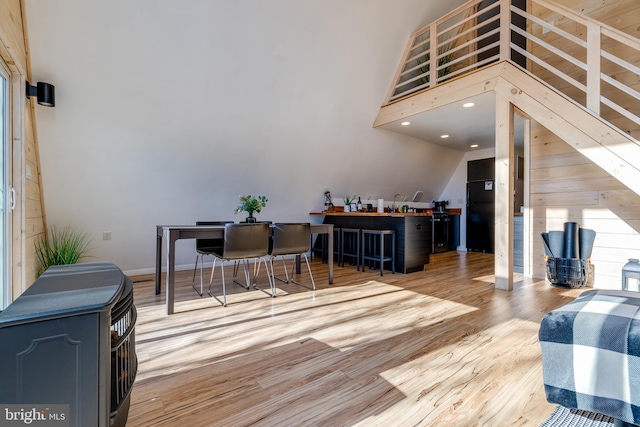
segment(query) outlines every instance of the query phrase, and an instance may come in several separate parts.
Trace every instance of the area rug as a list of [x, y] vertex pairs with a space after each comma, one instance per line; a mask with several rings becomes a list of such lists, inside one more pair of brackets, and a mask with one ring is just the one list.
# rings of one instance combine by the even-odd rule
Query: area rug
[[601, 414], [558, 406], [547, 420], [542, 423], [539, 427], [613, 427], [613, 420], [611, 417]]

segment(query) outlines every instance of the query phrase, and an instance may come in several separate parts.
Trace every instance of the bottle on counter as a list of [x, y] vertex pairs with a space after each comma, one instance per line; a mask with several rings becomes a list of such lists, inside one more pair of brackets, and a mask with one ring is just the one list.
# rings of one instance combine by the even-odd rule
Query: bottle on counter
[[357, 212], [360, 212], [362, 209], [362, 204], [361, 199], [362, 198], [358, 197], [357, 206], [356, 205], [357, 209]]

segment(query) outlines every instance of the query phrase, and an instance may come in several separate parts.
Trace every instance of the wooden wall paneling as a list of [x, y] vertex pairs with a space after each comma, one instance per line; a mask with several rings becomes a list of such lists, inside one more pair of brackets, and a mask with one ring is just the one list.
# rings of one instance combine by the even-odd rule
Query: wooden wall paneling
[[[32, 262], [27, 262], [27, 254], [34, 254], [35, 249], [31, 240], [25, 237], [26, 216], [41, 222], [43, 209], [41, 197], [40, 178], [38, 177], [27, 185], [25, 175], [26, 165], [30, 165], [32, 176], [40, 174], [35, 132], [35, 120], [33, 106], [26, 102], [25, 93], [25, 80], [29, 80], [30, 72], [26, 18], [23, 14], [24, 9], [24, 0], [7, 0], [0, 3], [0, 55], [9, 66], [12, 74], [12, 135], [13, 139], [12, 184], [16, 193], [16, 206], [12, 213], [12, 293], [12, 298], [16, 298], [32, 283], [35, 276], [35, 269]], [[35, 231], [43, 227], [35, 227]]]
[[590, 164], [570, 165], [554, 167], [550, 167], [542, 169], [538, 169], [531, 172], [531, 178], [537, 180], [549, 180], [573, 178], [578, 179], [595, 178], [608, 177], [608, 173], [596, 165], [591, 163]]
[[41, 235], [44, 231], [42, 221], [38, 218], [27, 218], [25, 221], [25, 233], [26, 237], [32, 237]]
[[610, 176], [604, 178], [585, 179], [581, 180], [567, 179], [552, 181], [536, 181], [532, 182], [531, 191], [533, 193], [545, 193], [550, 194], [555, 193], [559, 194], [564, 193], [578, 193], [586, 190], [595, 192], [596, 196], [598, 191], [607, 190], [613, 190], [621, 188], [619, 182], [614, 178]]
[[[42, 187], [42, 182], [35, 113], [35, 102], [32, 98], [27, 104], [27, 108], [25, 108], [25, 116], [30, 118], [29, 134], [30, 138], [28, 142], [24, 147], [30, 167], [30, 177], [27, 179], [34, 183], [38, 183], [38, 193], [29, 193], [29, 209], [25, 209], [29, 215], [38, 215], [27, 217], [42, 222], [40, 226], [34, 229], [43, 231], [33, 236], [33, 239], [42, 238], [47, 238], [47, 227], [44, 200], [44, 193]], [[30, 240], [24, 247], [24, 258], [30, 260], [30, 262], [25, 262], [25, 287], [29, 286], [36, 279], [36, 273], [39, 269], [39, 264], [31, 261], [35, 256], [35, 250], [34, 241]], [[30, 78], [31, 74], [31, 66], [29, 54], [29, 44], [27, 20], [24, 12], [21, 17], [22, 21], [26, 66], [25, 78]], [[24, 4], [25, 0], [21, 0], [21, 10], [25, 11], [26, 9]], [[28, 187], [33, 190], [33, 184]], [[39, 206], [38, 210], [33, 209]]]
[[[531, 170], [541, 169], [547, 167], [556, 167], [564, 165], [570, 166], [577, 165], [582, 165], [593, 164], [590, 160], [575, 150], [571, 149], [571, 152], [550, 155], [546, 154], [540, 154], [540, 149], [537, 156], [531, 159]], [[562, 143], [566, 145], [568, 144]]]
[[[620, 288], [620, 270], [628, 257], [640, 256], [640, 237], [638, 225], [640, 221], [640, 196], [619, 182], [610, 178], [597, 178], [598, 170], [588, 167], [587, 175], [596, 174], [593, 178], [584, 179], [584, 174], [572, 178], [569, 173], [562, 179], [548, 179], [559, 174], [555, 169], [562, 166], [574, 170], [582, 163], [581, 154], [572, 154], [573, 148], [538, 123], [533, 123], [532, 131], [532, 187], [539, 192], [531, 196], [540, 205], [531, 210], [535, 212], [532, 235], [534, 239], [541, 232], [553, 229], [562, 229], [563, 223], [570, 220], [578, 222], [584, 227], [594, 229], [597, 234], [592, 259], [595, 269], [595, 287]], [[629, 22], [640, 22], [637, 1], [576, 1], [558, 0], [557, 2], [573, 8], [609, 25], [629, 33]], [[604, 60], [602, 64], [602, 71], [636, 90], [639, 82], [637, 77]], [[541, 245], [534, 242], [532, 250], [534, 254], [533, 265], [534, 277], [545, 276], [544, 256]], [[623, 58], [629, 58], [625, 47], [604, 37], [602, 41], [604, 48]], [[617, 102], [625, 103], [623, 95], [604, 85], [603, 93]], [[626, 126], [632, 129], [638, 127], [625, 119], [612, 119], [612, 123], [622, 129]], [[601, 114], [606, 117], [613, 116], [604, 106]], [[563, 203], [563, 197], [568, 201]]]
[[616, 206], [614, 205], [631, 207], [635, 206], [640, 207], [640, 196], [630, 190], [626, 189], [622, 189], [618, 190], [614, 190], [604, 191], [599, 192], [599, 203], [605, 206]]
[[530, 77], [516, 71], [515, 67], [511, 65], [506, 65], [502, 73], [503, 79], [499, 79], [495, 88], [496, 92], [504, 96], [539, 122], [560, 136], [574, 147], [579, 148], [583, 154], [599, 164], [614, 176], [634, 191], [640, 192], [640, 171], [630, 166], [625, 168], [621, 163], [620, 159], [635, 159], [640, 158], [640, 146], [611, 132], [611, 127], [597, 120], [593, 120], [590, 114]]
[[7, 64], [15, 66], [19, 74], [24, 74], [26, 67], [26, 51], [23, 36], [21, 0], [3, 0], [0, 4], [0, 41], [4, 46], [8, 54], [2, 56]]
[[[633, 235], [636, 231], [634, 229], [632, 224], [622, 221], [618, 218], [608, 218], [604, 219], [600, 218], [582, 218], [579, 222], [583, 227], [598, 230], [600, 234], [605, 233], [623, 235]], [[618, 249], [622, 251], [624, 249]]]
[[566, 192], [550, 192], [541, 194], [536, 192], [534, 187], [532, 189], [530, 200], [531, 206], [540, 206], [544, 207], [555, 206], [598, 206], [598, 191]]

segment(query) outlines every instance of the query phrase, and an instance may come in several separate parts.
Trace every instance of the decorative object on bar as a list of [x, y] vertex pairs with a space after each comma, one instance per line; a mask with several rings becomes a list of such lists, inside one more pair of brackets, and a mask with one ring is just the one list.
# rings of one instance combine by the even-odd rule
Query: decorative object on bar
[[344, 200], [344, 212], [350, 212], [351, 210], [351, 205], [353, 201], [349, 196], [345, 196], [343, 200]]
[[324, 211], [327, 212], [331, 212], [335, 211], [333, 201], [332, 203], [332, 198], [329, 190], [326, 190], [324, 194], [325, 200], [324, 204], [325, 208]]
[[565, 222], [563, 231], [551, 231], [541, 234], [545, 252], [546, 274], [552, 286], [562, 288], [579, 288], [593, 283], [594, 267], [590, 262], [590, 258], [596, 234], [594, 230], [581, 228], [579, 224], [574, 222]]
[[638, 259], [629, 259], [627, 263], [623, 266], [622, 271], [622, 289], [631, 291], [640, 292], [640, 265]]
[[257, 221], [253, 215], [254, 212], [259, 213], [265, 207], [268, 200], [265, 196], [254, 196], [248, 195], [246, 196], [239, 196], [240, 203], [235, 209], [234, 213], [237, 214], [244, 211], [250, 215], [246, 219], [246, 223], [254, 223]]
[[37, 86], [33, 86], [26, 80], [26, 96], [29, 100], [33, 96], [37, 97], [37, 103], [44, 106], [51, 107], [55, 107], [55, 86], [49, 83], [39, 82], [38, 81]]

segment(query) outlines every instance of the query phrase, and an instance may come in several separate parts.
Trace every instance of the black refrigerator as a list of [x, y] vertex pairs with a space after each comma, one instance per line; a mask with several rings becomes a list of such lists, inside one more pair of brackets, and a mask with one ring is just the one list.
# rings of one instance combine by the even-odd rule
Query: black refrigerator
[[466, 243], [468, 251], [476, 251], [481, 252], [494, 253], [495, 206], [494, 186], [495, 168], [495, 158], [488, 158], [479, 160], [469, 161], [467, 169], [467, 212]]

